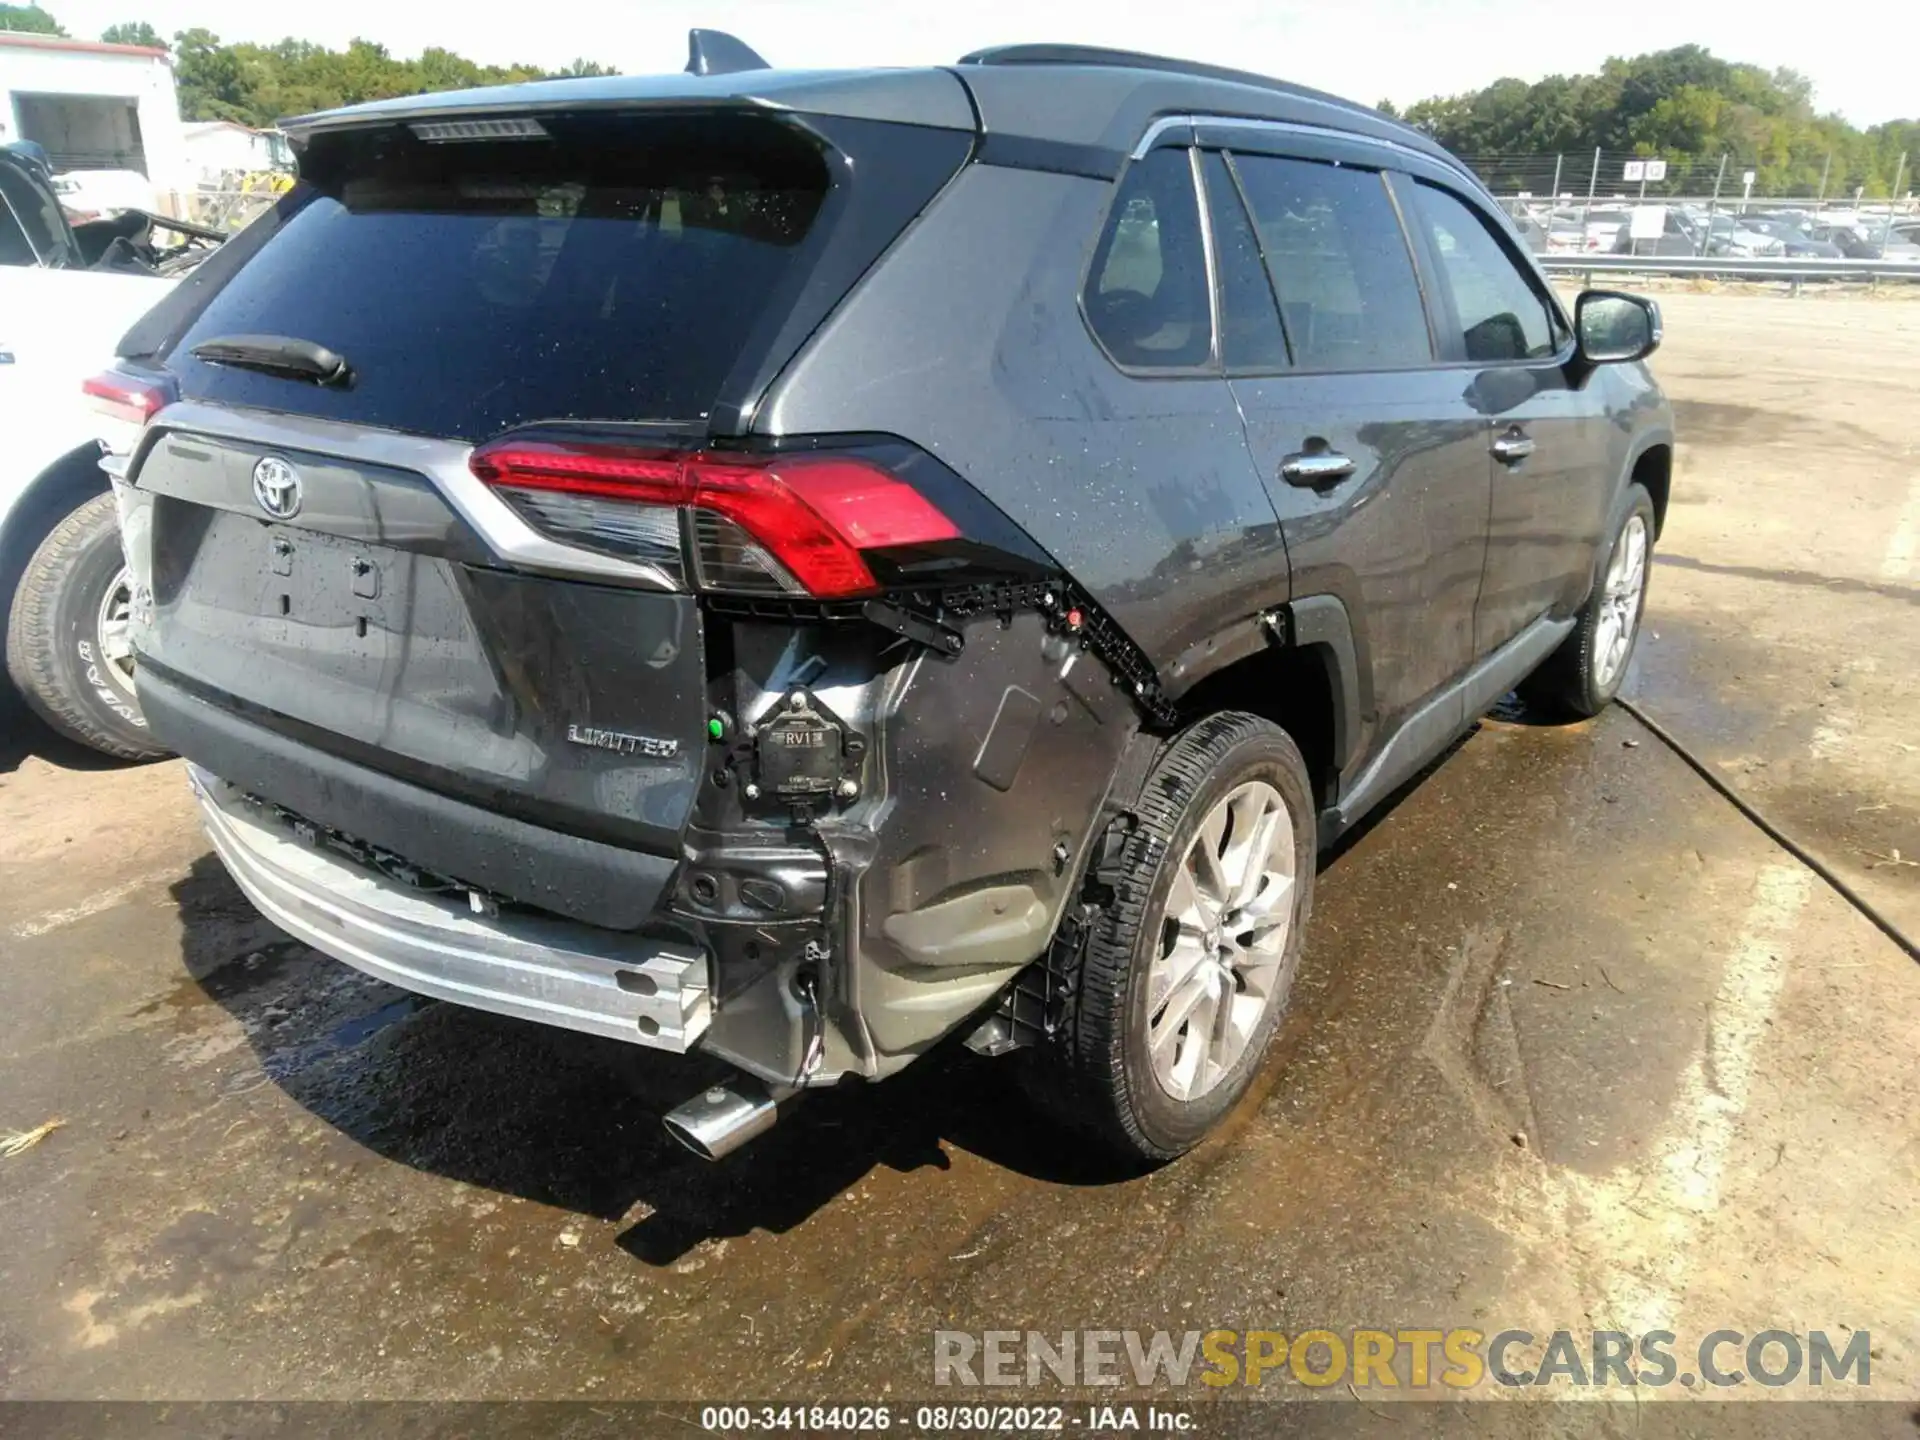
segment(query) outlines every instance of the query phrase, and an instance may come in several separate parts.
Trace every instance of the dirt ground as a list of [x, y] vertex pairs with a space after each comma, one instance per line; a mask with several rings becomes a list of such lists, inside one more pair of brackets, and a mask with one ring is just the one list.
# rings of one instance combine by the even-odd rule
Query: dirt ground
[[[1437, 1327], [1871, 1332], [1873, 1395], [1920, 1398], [1920, 968], [1618, 708], [1582, 727], [1492, 718], [1325, 869], [1297, 1001], [1260, 1087], [1223, 1134], [1180, 1164], [1130, 1179], [1088, 1167], [1031, 1120], [1000, 1070], [962, 1055], [938, 1058], [871, 1092], [820, 1097], [724, 1166], [703, 1165], [663, 1138], [657, 1117], [694, 1084], [684, 1064], [412, 998], [291, 943], [254, 915], [208, 852], [177, 764], [112, 769], [23, 731], [0, 756], [0, 1131], [62, 1117], [65, 1127], [0, 1166], [0, 1392], [16, 1398], [924, 1397], [935, 1329]], [[1871, 300], [1672, 294], [1656, 369], [1677, 403], [1682, 449], [1630, 695], [1906, 931], [1920, 935], [1920, 306]]]

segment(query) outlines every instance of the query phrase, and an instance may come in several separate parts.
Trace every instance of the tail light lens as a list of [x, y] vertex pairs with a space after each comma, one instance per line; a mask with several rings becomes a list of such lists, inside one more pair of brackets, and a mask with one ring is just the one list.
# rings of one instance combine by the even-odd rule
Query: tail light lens
[[95, 410], [117, 421], [138, 426], [144, 425], [162, 408], [176, 398], [170, 382], [143, 378], [118, 370], [109, 370], [84, 381], [81, 388]]
[[865, 457], [827, 454], [763, 455], [649, 451], [617, 446], [503, 437], [474, 451], [470, 468], [538, 527], [560, 540], [627, 554], [637, 533], [655, 539], [671, 533], [679, 512], [692, 512], [691, 537], [697, 575], [703, 588], [754, 593], [795, 593], [826, 599], [870, 596], [881, 590], [864, 552], [957, 539], [961, 532], [946, 515], [914, 487]]

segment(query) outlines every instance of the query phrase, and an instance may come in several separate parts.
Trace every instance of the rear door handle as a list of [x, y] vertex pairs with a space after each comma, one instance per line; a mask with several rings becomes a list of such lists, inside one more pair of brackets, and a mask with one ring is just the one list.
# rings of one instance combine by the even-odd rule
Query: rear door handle
[[1516, 464], [1530, 456], [1534, 452], [1535, 442], [1516, 426], [1493, 441], [1491, 452], [1496, 459], [1506, 464]]
[[1334, 484], [1352, 475], [1356, 468], [1355, 463], [1348, 457], [1338, 452], [1322, 449], [1295, 453], [1284, 458], [1279, 468], [1281, 477], [1288, 483], [1299, 487], [1320, 488]]

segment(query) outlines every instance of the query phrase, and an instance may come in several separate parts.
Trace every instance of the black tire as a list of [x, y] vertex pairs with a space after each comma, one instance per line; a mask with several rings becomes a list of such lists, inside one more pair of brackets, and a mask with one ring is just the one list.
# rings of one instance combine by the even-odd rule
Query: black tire
[[[1246, 1093], [1286, 1006], [1311, 905], [1317, 851], [1315, 811], [1307, 768], [1289, 735], [1263, 718], [1227, 711], [1198, 721], [1168, 745], [1153, 764], [1133, 808], [1138, 823], [1122, 843], [1116, 888], [1086, 943], [1062, 1032], [1030, 1057], [1026, 1079], [1045, 1107], [1127, 1161], [1165, 1162], [1196, 1145]], [[1290, 924], [1265, 1012], [1238, 1058], [1211, 1088], [1191, 1099], [1178, 1099], [1163, 1086], [1148, 1056], [1148, 974], [1162, 943], [1170, 890], [1208, 813], [1239, 788], [1258, 779], [1277, 790], [1292, 820], [1294, 845]]]
[[131, 760], [153, 759], [169, 753], [152, 741], [133, 694], [103, 656], [99, 631], [102, 604], [126, 566], [112, 496], [100, 495], [86, 501], [57, 524], [28, 561], [13, 598], [6, 635], [6, 663], [9, 676], [30, 708], [57, 733], [115, 757]]
[[[1645, 612], [1646, 587], [1650, 580], [1656, 516], [1649, 493], [1636, 482], [1628, 487], [1623, 508], [1615, 524], [1591, 594], [1577, 616], [1574, 628], [1562, 643], [1517, 689], [1530, 708], [1555, 718], [1583, 719], [1595, 716], [1614, 700], [1629, 668]], [[1608, 603], [1606, 578], [1635, 519], [1644, 527], [1645, 553], [1643, 576], [1624, 653], [1611, 668], [1603, 665], [1600, 651], [1603, 623]]]

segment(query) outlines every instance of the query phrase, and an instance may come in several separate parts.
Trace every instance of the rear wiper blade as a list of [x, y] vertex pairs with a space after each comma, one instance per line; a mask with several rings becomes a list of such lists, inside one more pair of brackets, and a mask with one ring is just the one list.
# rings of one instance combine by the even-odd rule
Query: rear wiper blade
[[190, 353], [205, 362], [254, 370], [331, 387], [346, 387], [354, 375], [345, 357], [313, 341], [277, 335], [238, 335], [212, 338], [195, 345]]

